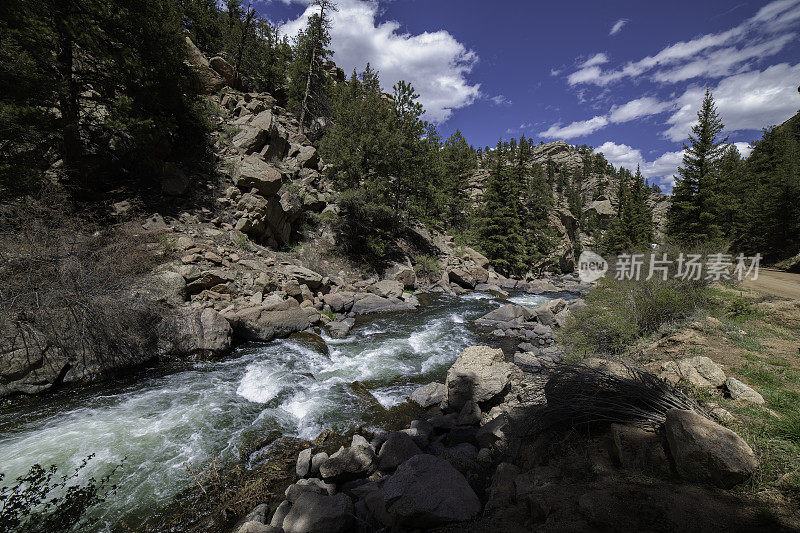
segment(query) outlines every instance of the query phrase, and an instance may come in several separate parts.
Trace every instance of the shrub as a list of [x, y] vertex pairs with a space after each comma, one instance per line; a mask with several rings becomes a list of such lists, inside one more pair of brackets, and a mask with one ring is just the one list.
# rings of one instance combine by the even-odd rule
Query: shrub
[[396, 235], [399, 225], [399, 219], [394, 210], [385, 205], [372, 201], [364, 189], [345, 191], [341, 196], [340, 203], [341, 209], [339, 230], [342, 234], [345, 251], [354, 258], [366, 263], [379, 272], [383, 267], [400, 253], [396, 243]]
[[[654, 333], [665, 325], [690, 316], [698, 309], [708, 304], [711, 298], [704, 281], [675, 279], [670, 272], [666, 280], [656, 276], [647, 281], [645, 274], [638, 280], [617, 280], [609, 277], [601, 280], [596, 288], [590, 292], [586, 299], [587, 306], [573, 312], [560, 334], [561, 340], [573, 356], [584, 356], [594, 353], [619, 354], [641, 337]], [[647, 264], [641, 271], [647, 273]]]
[[427, 254], [423, 254], [415, 256], [413, 261], [416, 274], [421, 277], [434, 278], [438, 277], [439, 273], [439, 267], [438, 262], [435, 257]]

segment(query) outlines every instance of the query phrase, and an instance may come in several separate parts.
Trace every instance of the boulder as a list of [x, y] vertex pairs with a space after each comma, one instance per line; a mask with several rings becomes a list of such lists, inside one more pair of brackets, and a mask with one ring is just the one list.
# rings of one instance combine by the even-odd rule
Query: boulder
[[164, 165], [163, 176], [161, 183], [162, 190], [166, 195], [173, 196], [181, 196], [187, 192], [189, 185], [189, 180], [185, 173], [173, 163], [169, 162]]
[[375, 455], [374, 450], [369, 446], [357, 445], [346, 448], [343, 447], [328, 458], [325, 462], [320, 465], [320, 473], [324, 479], [339, 483], [356, 479], [366, 477], [372, 472], [375, 460]]
[[381, 280], [371, 285], [368, 289], [370, 292], [384, 298], [399, 298], [403, 293], [403, 285], [399, 281], [393, 280]]
[[330, 293], [323, 295], [323, 302], [330, 307], [332, 311], [339, 313], [348, 312], [352, 309], [355, 295], [353, 292], [341, 291], [340, 292]]
[[411, 400], [418, 404], [423, 408], [427, 408], [441, 403], [445, 397], [446, 389], [445, 385], [440, 383], [433, 382], [415, 389], [411, 395]]
[[320, 313], [312, 307], [300, 307], [296, 300], [291, 299], [286, 301], [283, 309], [273, 309], [262, 306], [257, 306], [246, 308], [238, 312], [230, 319], [236, 336], [245, 340], [262, 341], [268, 341], [280, 337], [286, 337], [293, 333], [305, 330], [320, 321]]
[[469, 247], [464, 247], [462, 257], [463, 259], [470, 260], [476, 264], [479, 268], [486, 269], [489, 265], [490, 261], [484, 255]]
[[35, 394], [49, 389], [69, 366], [69, 360], [63, 350], [53, 345], [46, 336], [28, 324], [12, 324], [0, 331], [0, 397], [16, 393]]
[[355, 319], [351, 318], [349, 318], [339, 321], [334, 321], [327, 324], [326, 327], [329, 333], [333, 338], [337, 339], [341, 339], [346, 338], [355, 323]]
[[765, 401], [761, 394], [742, 382], [732, 377], [728, 377], [724, 382], [725, 387], [732, 399], [752, 403], [759, 405], [763, 405]]
[[317, 150], [312, 146], [300, 146], [298, 154], [296, 156], [297, 163], [300, 168], [307, 168], [316, 169], [319, 162], [319, 156]]
[[294, 504], [302, 494], [307, 492], [311, 492], [319, 494], [334, 495], [337, 491], [336, 486], [330, 483], [327, 483], [317, 478], [313, 478], [309, 479], [300, 479], [295, 483], [286, 488], [285, 493], [286, 500]]
[[392, 280], [399, 281], [402, 285], [404, 289], [413, 289], [416, 284], [416, 275], [414, 269], [402, 264], [396, 263], [385, 271], [385, 277]]
[[758, 462], [753, 451], [743, 439], [732, 431], [692, 411], [687, 410], [671, 409], [666, 416], [665, 429], [670, 451], [679, 475], [685, 480], [702, 483], [710, 483], [722, 488], [730, 488], [745, 480], [757, 470]]
[[417, 307], [418, 303], [411, 301], [407, 301], [392, 297], [386, 298], [370, 293], [365, 294], [356, 294], [355, 297], [352, 312], [357, 315], [373, 313], [403, 311], [412, 310]]
[[232, 178], [235, 185], [244, 191], [249, 191], [254, 188], [258, 190], [260, 194], [266, 197], [277, 193], [281, 186], [283, 177], [280, 171], [265, 161], [258, 154], [252, 154], [244, 157], [235, 169]]
[[501, 463], [497, 467], [493, 476], [491, 484], [487, 491], [487, 502], [485, 508], [485, 513], [489, 514], [503, 508], [511, 506], [516, 498], [516, 489], [515, 480], [522, 472], [517, 466], [507, 463]]
[[457, 268], [448, 272], [448, 277], [449, 281], [467, 289], [474, 289], [478, 281], [473, 277], [471, 273], [464, 269]]
[[659, 376], [674, 384], [682, 380], [697, 388], [714, 387], [719, 387], [725, 383], [726, 377], [722, 369], [708, 357], [702, 356], [696, 356], [675, 361], [668, 361], [662, 367], [663, 371]]
[[634, 426], [618, 424], [612, 424], [611, 430], [614, 458], [622, 468], [639, 470], [647, 472], [653, 472], [663, 475], [670, 475], [670, 464], [666, 454], [663, 435]]
[[352, 531], [354, 524], [354, 511], [352, 502], [347, 495], [340, 493], [332, 496], [310, 492], [305, 492], [293, 503], [282, 523], [283, 533], [343, 533]]
[[446, 395], [442, 406], [454, 410], [459, 410], [470, 400], [479, 403], [492, 400], [505, 391], [509, 385], [514, 365], [505, 361], [503, 351], [485, 346], [473, 346], [465, 349], [447, 372], [446, 383]]
[[215, 71], [211, 67], [209, 62], [199, 49], [195, 45], [188, 36], [185, 40], [187, 50], [186, 63], [193, 75], [194, 89], [200, 94], [210, 95], [215, 93], [225, 86], [225, 80]]
[[307, 476], [310, 472], [311, 468], [312, 451], [311, 448], [307, 448], [299, 452], [296, 464], [296, 473], [298, 477], [303, 478]]
[[209, 61], [210, 66], [224, 79], [227, 85], [233, 88], [241, 88], [239, 77], [234, 67], [230, 63], [220, 56], [214, 56]]
[[399, 465], [415, 455], [423, 453], [411, 437], [405, 433], [401, 432], [391, 432], [381, 447], [378, 456], [378, 468], [382, 471], [387, 472], [396, 469]]
[[479, 499], [462, 475], [445, 460], [426, 454], [416, 455], [400, 465], [395, 473], [382, 485], [386, 512], [400, 525], [413, 528], [432, 528], [449, 523], [468, 520], [474, 517], [480, 512], [481, 506]]
[[225, 355], [231, 350], [232, 327], [222, 315], [212, 308], [181, 308], [171, 313], [162, 320], [159, 325], [159, 352], [166, 355], [211, 357]]
[[302, 266], [290, 265], [281, 265], [278, 269], [279, 272], [290, 278], [292, 278], [298, 281], [298, 283], [307, 285], [310, 289], [315, 290], [320, 289], [323, 284], [323, 276], [320, 274]]
[[185, 302], [187, 298], [187, 285], [186, 281], [182, 275], [173, 271], [163, 271], [150, 276], [147, 280], [137, 286], [134, 290], [134, 295], [143, 296], [171, 306], [178, 306]]
[[236, 277], [234, 272], [224, 269], [209, 269], [201, 272], [200, 276], [186, 286], [187, 291], [191, 294], [193, 294], [218, 285], [234, 281]]
[[486, 326], [494, 326], [500, 323], [504, 323], [516, 321], [524, 321], [533, 316], [533, 312], [529, 309], [523, 307], [516, 304], [507, 304], [482, 316], [475, 321], [476, 324]]
[[281, 530], [261, 522], [255, 521], [247, 521], [242, 523], [236, 531], [236, 533], [279, 533]]

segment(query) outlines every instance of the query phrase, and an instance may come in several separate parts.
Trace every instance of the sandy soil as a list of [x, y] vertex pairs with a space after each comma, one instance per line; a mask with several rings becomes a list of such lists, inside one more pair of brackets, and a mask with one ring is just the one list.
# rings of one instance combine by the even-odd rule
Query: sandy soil
[[760, 269], [758, 280], [747, 280], [743, 282], [743, 286], [754, 289], [758, 291], [772, 295], [796, 300], [800, 300], [800, 274], [768, 269]]

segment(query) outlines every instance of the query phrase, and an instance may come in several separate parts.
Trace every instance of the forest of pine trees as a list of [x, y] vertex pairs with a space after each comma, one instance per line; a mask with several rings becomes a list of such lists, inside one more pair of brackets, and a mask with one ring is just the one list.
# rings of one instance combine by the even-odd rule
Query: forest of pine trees
[[800, 114], [796, 115], [781, 126], [765, 129], [762, 138], [754, 143], [752, 153], [744, 160], [735, 146], [720, 136], [724, 128], [711, 93], [707, 91], [687, 145], [673, 192], [672, 204], [668, 216], [668, 237], [681, 244], [715, 243], [736, 253], [761, 254], [767, 262], [775, 262], [796, 255], [800, 250]]

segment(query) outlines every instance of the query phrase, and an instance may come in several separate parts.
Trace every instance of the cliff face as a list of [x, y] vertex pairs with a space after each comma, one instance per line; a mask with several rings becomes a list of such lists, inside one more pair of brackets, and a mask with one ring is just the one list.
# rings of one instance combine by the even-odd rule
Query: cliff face
[[[620, 177], [608, 172], [586, 171], [585, 160], [586, 153], [562, 140], [549, 143], [531, 146], [531, 170], [537, 165], [546, 172], [550, 163], [556, 175], [563, 175], [562, 188], [556, 185], [557, 179], [553, 181], [554, 204], [550, 214], [550, 224], [558, 234], [558, 242], [551, 258], [565, 271], [573, 271], [577, 257], [575, 252], [587, 248], [591, 249], [600, 241], [612, 222], [618, 215]], [[656, 243], [664, 239], [666, 216], [670, 203], [668, 195], [651, 190], [647, 203], [653, 211], [653, 221]], [[472, 175], [470, 194], [475, 207], [479, 206], [490, 174], [488, 161], [485, 155], [479, 162], [479, 169]], [[582, 213], [579, 220], [571, 211], [567, 194], [571, 189], [580, 193]], [[593, 225], [585, 224], [589, 217], [597, 222]]]

